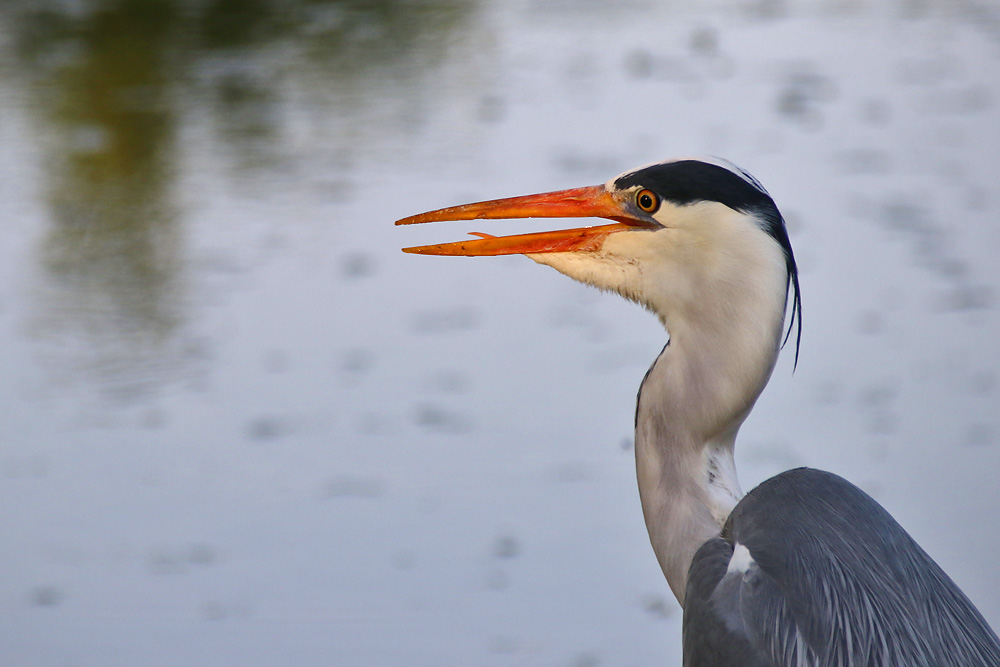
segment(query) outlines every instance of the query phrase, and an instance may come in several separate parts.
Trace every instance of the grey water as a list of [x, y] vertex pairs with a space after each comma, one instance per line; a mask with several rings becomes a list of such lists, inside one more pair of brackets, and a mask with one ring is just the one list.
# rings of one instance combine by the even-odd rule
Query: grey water
[[602, 182], [628, 168], [677, 155], [716, 154], [740, 163], [764, 183], [786, 215], [802, 272], [804, 333], [798, 369], [789, 346], [738, 441], [737, 461], [745, 490], [789, 466], [810, 465], [846, 475], [882, 502], [956, 580], [995, 626], [1000, 625], [1000, 490], [1000, 178], [1000, 7], [990, 1], [862, 0], [575, 3], [558, 0], [253, 0], [10, 0], [0, 13], [0, 665], [680, 665], [680, 612], [656, 565], [641, 518], [630, 443], [635, 391], [666, 336], [651, 314], [517, 257], [468, 259], [404, 256], [400, 247], [461, 239], [468, 230], [507, 233], [545, 229], [552, 221], [479, 222], [396, 229], [395, 219], [438, 206]]

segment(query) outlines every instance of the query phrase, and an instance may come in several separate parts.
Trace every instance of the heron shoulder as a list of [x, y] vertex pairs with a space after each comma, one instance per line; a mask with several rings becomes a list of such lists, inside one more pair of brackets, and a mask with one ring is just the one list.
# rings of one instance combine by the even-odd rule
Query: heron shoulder
[[739, 605], [739, 588], [743, 577], [731, 571], [735, 545], [723, 538], [714, 538], [704, 543], [696, 553], [688, 573], [683, 620], [684, 667], [709, 667], [729, 665], [742, 665], [746, 667], [771, 667], [771, 662], [750, 633]]
[[[751, 491], [731, 514], [720, 539], [732, 553], [736, 544], [746, 548], [751, 558], [735, 574], [731, 568], [713, 570], [714, 578], [689, 579], [698, 589], [688, 594], [709, 595], [712, 607], [742, 633], [775, 664], [834, 665], [871, 664], [894, 665], [1000, 665], [1000, 641], [968, 599], [883, 507], [859, 488], [834, 474], [802, 468], [780, 474]], [[709, 547], [697, 553], [691, 572], [706, 571]], [[734, 610], [743, 626], [734, 626], [729, 609]]]

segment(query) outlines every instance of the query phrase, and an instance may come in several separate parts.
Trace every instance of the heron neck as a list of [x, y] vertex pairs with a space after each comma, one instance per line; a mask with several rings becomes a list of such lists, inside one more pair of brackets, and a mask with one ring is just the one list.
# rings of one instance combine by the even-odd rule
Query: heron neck
[[733, 456], [737, 432], [769, 378], [776, 357], [777, 344], [759, 340], [756, 356], [748, 356], [744, 348], [724, 339], [728, 336], [744, 336], [745, 332], [736, 323], [717, 332], [685, 330], [683, 326], [671, 331], [671, 339], [649, 370], [640, 390], [637, 407], [635, 448], [638, 483], [644, 516], [652, 545], [665, 576], [678, 601], [683, 605], [688, 568], [696, 551], [706, 540], [718, 535], [729, 514], [742, 497]]

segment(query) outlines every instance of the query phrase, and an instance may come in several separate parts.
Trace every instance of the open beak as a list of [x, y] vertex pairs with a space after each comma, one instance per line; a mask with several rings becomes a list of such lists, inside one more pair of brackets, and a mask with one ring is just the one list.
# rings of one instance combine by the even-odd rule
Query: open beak
[[614, 220], [615, 224], [497, 237], [480, 233], [471, 234], [480, 238], [450, 243], [404, 248], [403, 252], [430, 255], [478, 256], [600, 250], [607, 236], [617, 232], [640, 229], [654, 229], [658, 227], [655, 223], [635, 217], [602, 185], [546, 193], [486, 201], [441, 209], [397, 220], [396, 226], [429, 222], [486, 219], [598, 217]]

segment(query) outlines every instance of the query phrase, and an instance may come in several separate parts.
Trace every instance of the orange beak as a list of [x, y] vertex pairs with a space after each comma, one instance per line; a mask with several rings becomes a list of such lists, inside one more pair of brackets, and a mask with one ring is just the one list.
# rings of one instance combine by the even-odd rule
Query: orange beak
[[396, 226], [429, 222], [486, 219], [597, 217], [615, 220], [615, 224], [497, 237], [480, 233], [473, 233], [478, 239], [450, 243], [404, 248], [403, 252], [431, 255], [477, 256], [545, 253], [599, 250], [609, 234], [630, 230], [659, 228], [655, 223], [635, 217], [602, 185], [487, 201], [440, 209], [397, 220]]

